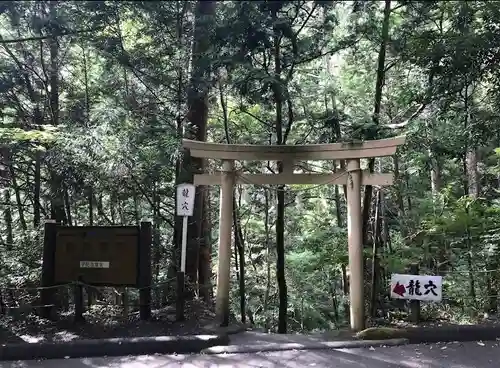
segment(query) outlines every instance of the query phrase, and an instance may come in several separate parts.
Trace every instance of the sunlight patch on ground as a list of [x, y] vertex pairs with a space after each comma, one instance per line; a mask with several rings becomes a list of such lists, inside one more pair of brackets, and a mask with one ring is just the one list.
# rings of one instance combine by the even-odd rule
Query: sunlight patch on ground
[[23, 335], [18, 336], [25, 342], [30, 343], [38, 343], [43, 341], [46, 339], [42, 336], [37, 336]]
[[65, 331], [62, 331], [55, 333], [55, 335], [59, 341], [71, 341], [76, 339], [80, 337], [79, 336], [71, 332]]
[[[79, 338], [79, 336], [73, 333], [66, 331], [61, 331], [56, 333], [55, 334], [55, 340], [64, 342], [68, 341], [72, 341], [78, 338]], [[46, 339], [45, 336], [41, 335], [36, 336], [32, 335], [22, 334], [24, 335], [19, 335], [19, 338], [28, 343], [39, 343], [47, 340]]]

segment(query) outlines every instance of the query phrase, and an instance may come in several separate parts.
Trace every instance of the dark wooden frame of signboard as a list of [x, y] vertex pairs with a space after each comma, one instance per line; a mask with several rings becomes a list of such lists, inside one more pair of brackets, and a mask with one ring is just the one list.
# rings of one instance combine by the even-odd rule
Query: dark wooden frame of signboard
[[[84, 237], [86, 238], [93, 231], [104, 231], [103, 235], [108, 239], [113, 238], [106, 233], [106, 230], [117, 230], [118, 236], [125, 236], [118, 231], [123, 230], [131, 230], [135, 233], [124, 235], [136, 238], [135, 249], [135, 255], [136, 260], [134, 268], [135, 276], [135, 282], [121, 282], [99, 281], [91, 281], [83, 276], [82, 281], [89, 285], [107, 287], [140, 287], [140, 260], [141, 256], [140, 252], [141, 244], [141, 230], [140, 226], [62, 226], [58, 225], [56, 237], [61, 235], [58, 230], [64, 230], [64, 236], [73, 237], [73, 231], [76, 233], [85, 233]], [[57, 269], [58, 263], [62, 263], [58, 256], [59, 246], [56, 239], [54, 255], [54, 285], [63, 285], [74, 281], [78, 279], [78, 276], [74, 277], [57, 277]], [[62, 274], [67, 274], [71, 267], [67, 267]], [[92, 239], [101, 240], [104, 237], [96, 236]], [[93, 271], [86, 270], [81, 273], [94, 273]], [[128, 248], [130, 243], [124, 246]]]
[[[68, 229], [74, 228], [79, 230], [97, 228], [103, 229], [110, 228], [137, 228], [138, 232], [137, 251], [137, 282], [134, 284], [127, 284], [93, 283], [88, 285], [105, 286], [126, 286], [139, 288], [140, 310], [141, 320], [149, 319], [151, 315], [151, 284], [152, 280], [151, 269], [151, 255], [152, 233], [152, 227], [150, 222], [141, 222], [140, 226], [99, 226], [67, 227], [58, 225], [54, 222], [47, 221], [45, 225], [41, 283], [41, 302], [44, 306], [43, 311], [44, 316], [50, 317], [54, 296], [55, 286], [65, 283], [55, 283], [56, 240], [58, 227]], [[74, 281], [82, 281], [80, 280], [71, 280]]]

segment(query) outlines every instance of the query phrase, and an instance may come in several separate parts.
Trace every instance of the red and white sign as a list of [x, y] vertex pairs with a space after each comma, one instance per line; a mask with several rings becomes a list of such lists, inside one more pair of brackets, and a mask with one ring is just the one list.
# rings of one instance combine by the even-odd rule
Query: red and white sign
[[423, 301], [442, 301], [442, 276], [413, 275], [401, 274], [391, 274], [391, 284], [390, 288], [391, 298], [396, 299], [418, 300]]

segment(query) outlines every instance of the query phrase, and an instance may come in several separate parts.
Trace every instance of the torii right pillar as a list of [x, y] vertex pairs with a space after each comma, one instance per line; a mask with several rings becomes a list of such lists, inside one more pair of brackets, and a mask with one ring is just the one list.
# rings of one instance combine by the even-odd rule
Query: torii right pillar
[[349, 284], [350, 302], [350, 326], [353, 331], [360, 331], [364, 329], [365, 322], [364, 303], [364, 287], [362, 229], [361, 190], [362, 175], [360, 165], [360, 159], [353, 159], [347, 161], [347, 216], [348, 238], [348, 249], [350, 280]]

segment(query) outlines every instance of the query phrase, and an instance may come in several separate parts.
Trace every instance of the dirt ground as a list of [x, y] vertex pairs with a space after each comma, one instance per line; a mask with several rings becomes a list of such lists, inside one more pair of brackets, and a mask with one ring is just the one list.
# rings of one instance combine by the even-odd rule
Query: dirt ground
[[[84, 313], [85, 323], [74, 324], [73, 311], [60, 315], [53, 321], [43, 319], [33, 313], [16, 317], [0, 315], [0, 344], [28, 342], [33, 343], [45, 341], [50, 342], [70, 341], [80, 339], [122, 338], [127, 337], [143, 337], [177, 335], [208, 334], [214, 333], [215, 315], [206, 304], [198, 300], [193, 300], [186, 303], [185, 313], [186, 319], [182, 322], [176, 322], [175, 306], [170, 306], [152, 311], [152, 317], [150, 321], [140, 321], [138, 312], [131, 312], [127, 318], [123, 317], [123, 308], [111, 305], [94, 305]], [[384, 319], [370, 320], [367, 327], [407, 328], [412, 327], [436, 327], [445, 328], [458, 325], [446, 318], [423, 321], [417, 325], [408, 323], [408, 317], [404, 314], [390, 320]], [[350, 340], [356, 338], [347, 325], [342, 328], [321, 333], [332, 340]], [[471, 323], [476, 325], [500, 326], [500, 321], [496, 318], [479, 318]], [[231, 321], [233, 325], [238, 325], [237, 321]]]
[[85, 323], [74, 324], [72, 311], [60, 316], [54, 321], [43, 319], [34, 314], [23, 315], [16, 318], [9, 316], [0, 316], [0, 344], [22, 342], [34, 343], [44, 341], [49, 342], [68, 341], [78, 339], [97, 339], [104, 338], [137, 337], [175, 335], [206, 334], [205, 326], [213, 322], [214, 315], [205, 304], [197, 300], [186, 303], [185, 315], [186, 319], [182, 322], [177, 322], [175, 316], [175, 307], [170, 306], [159, 310], [152, 310], [152, 317], [150, 321], [140, 321], [138, 312], [132, 312], [126, 319], [122, 313], [121, 307], [95, 305], [84, 313]]

